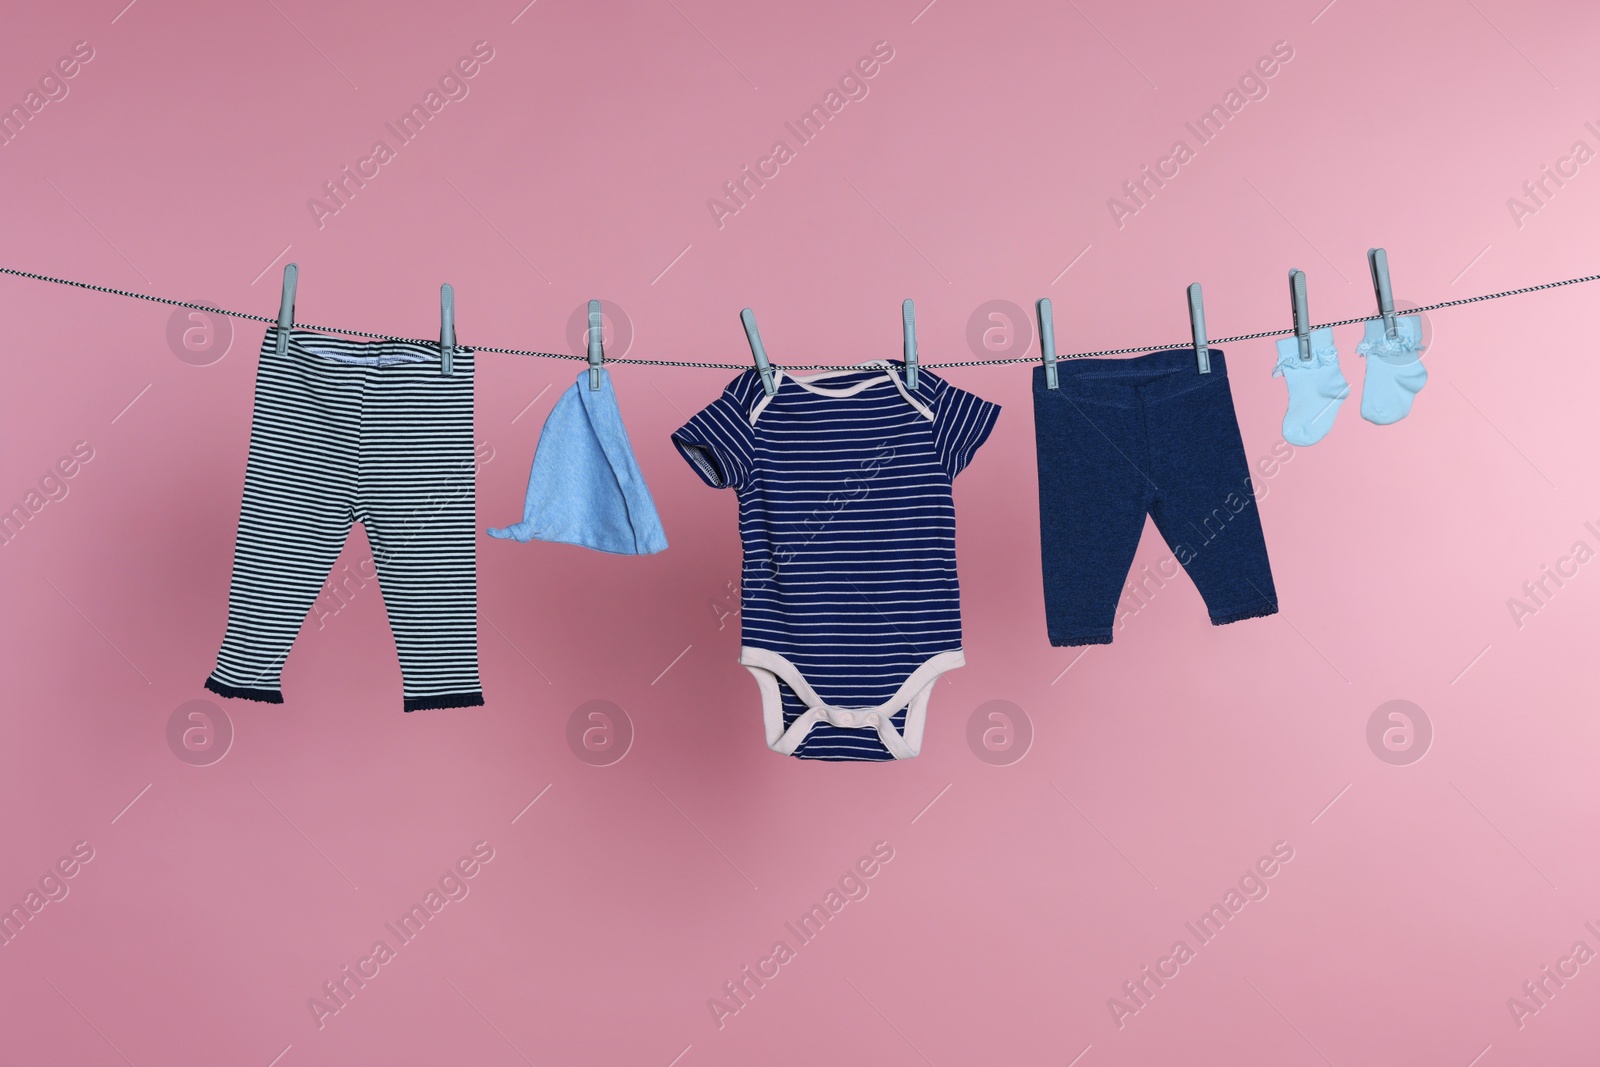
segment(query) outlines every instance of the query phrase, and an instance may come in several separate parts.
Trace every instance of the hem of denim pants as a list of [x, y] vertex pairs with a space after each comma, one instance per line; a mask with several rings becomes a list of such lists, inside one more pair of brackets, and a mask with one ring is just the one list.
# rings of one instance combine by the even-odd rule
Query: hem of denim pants
[[420, 710], [430, 710], [476, 706], [482, 706], [485, 702], [481, 691], [404, 698], [404, 711], [408, 713]]
[[212, 676], [207, 678], [204, 684], [205, 688], [221, 696], [274, 704], [283, 704], [283, 697], [280, 690], [243, 687], [234, 686], [220, 681]]
[[1108, 629], [1103, 631], [1098, 631], [1082, 634], [1062, 635], [1050, 634], [1049, 639], [1052, 646], [1065, 647], [1113, 643], [1113, 631]]
[[1269, 616], [1278, 613], [1279, 609], [1277, 602], [1273, 601], [1263, 601], [1251, 607], [1231, 612], [1211, 615], [1212, 624], [1218, 626], [1254, 618]]

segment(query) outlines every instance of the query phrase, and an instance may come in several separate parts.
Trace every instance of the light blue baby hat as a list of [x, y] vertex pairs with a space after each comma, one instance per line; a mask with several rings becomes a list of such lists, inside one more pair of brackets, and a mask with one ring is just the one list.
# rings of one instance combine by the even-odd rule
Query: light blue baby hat
[[542, 427], [530, 473], [522, 521], [509, 527], [486, 529], [489, 536], [526, 542], [533, 539], [569, 543], [618, 554], [653, 554], [668, 548], [664, 530], [629, 443], [608, 371], [599, 369], [600, 389], [590, 389], [588, 369], [557, 401]]

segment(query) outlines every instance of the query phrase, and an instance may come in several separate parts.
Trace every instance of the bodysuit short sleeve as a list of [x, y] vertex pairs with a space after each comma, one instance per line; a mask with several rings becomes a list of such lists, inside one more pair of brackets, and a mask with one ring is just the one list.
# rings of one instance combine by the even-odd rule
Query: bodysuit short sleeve
[[673, 443], [695, 471], [710, 487], [742, 489], [748, 483], [753, 447], [753, 434], [747, 413], [736, 395], [736, 383], [671, 435]]
[[934, 417], [932, 428], [936, 448], [941, 464], [952, 479], [965, 468], [992, 431], [1001, 407], [939, 379], [933, 405]]

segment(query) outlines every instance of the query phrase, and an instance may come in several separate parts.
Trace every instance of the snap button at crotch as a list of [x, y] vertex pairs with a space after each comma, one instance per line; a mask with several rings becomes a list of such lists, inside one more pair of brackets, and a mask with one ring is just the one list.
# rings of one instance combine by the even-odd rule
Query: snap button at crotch
[[876, 712], [864, 712], [858, 709], [840, 708], [824, 704], [820, 704], [809, 709], [819, 717], [838, 727], [857, 728], [877, 725], [882, 717]]
[[811, 709], [835, 726], [854, 728], [876, 727], [886, 719], [877, 711], [864, 712], [858, 709], [847, 709], [834, 707], [827, 705], [819, 705]]

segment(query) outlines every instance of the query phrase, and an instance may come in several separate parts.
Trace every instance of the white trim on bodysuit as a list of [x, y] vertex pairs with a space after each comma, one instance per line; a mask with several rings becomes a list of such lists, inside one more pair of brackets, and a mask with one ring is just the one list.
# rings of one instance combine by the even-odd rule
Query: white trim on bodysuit
[[[771, 394], [764, 393], [753, 406], [749, 415], [749, 422], [753, 426], [771, 402], [785, 378], [813, 394], [836, 398], [850, 397], [872, 386], [885, 382], [891, 382], [902, 397], [924, 418], [930, 421], [935, 419], [935, 413], [908, 390], [893, 364], [885, 360], [872, 360], [860, 364], [857, 370], [830, 371], [806, 376], [787, 375], [782, 368], [774, 368], [774, 388]], [[851, 386], [831, 389], [815, 385], [814, 383], [836, 377], [855, 374], [871, 369], [883, 370], [883, 375], [864, 379]]]
[[[791, 756], [816, 724], [824, 719], [841, 728], [875, 728], [886, 749], [897, 759], [912, 758], [920, 753], [928, 702], [934, 684], [944, 672], [964, 666], [964, 652], [959, 649], [936, 653], [912, 672], [888, 701], [873, 707], [845, 708], [826, 704], [787, 658], [767, 649], [743, 646], [738, 661], [747, 667], [755, 678], [760, 689], [769, 749]], [[785, 730], [779, 679], [790, 686], [807, 709]], [[907, 707], [905, 735], [896, 730], [891, 720], [901, 707]]]

